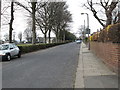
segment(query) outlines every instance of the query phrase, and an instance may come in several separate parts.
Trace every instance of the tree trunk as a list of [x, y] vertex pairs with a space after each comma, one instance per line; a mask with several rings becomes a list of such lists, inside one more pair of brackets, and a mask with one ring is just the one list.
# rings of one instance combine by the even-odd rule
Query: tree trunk
[[51, 43], [51, 31], [50, 29], [48, 35], [49, 39], [49, 43]]
[[12, 28], [14, 17], [14, 13], [13, 15], [14, 11], [13, 9], [14, 5], [14, 2], [12, 0], [11, 5], [11, 19], [9, 25], [9, 43], [12, 43], [12, 36], [13, 26]]
[[46, 32], [44, 35], [44, 43], [46, 43], [47, 39]]
[[64, 29], [63, 41], [65, 42], [65, 31]]
[[36, 42], [36, 33], [35, 20], [35, 15], [36, 9], [35, 11], [36, 7], [36, 2], [31, 2], [32, 6], [32, 33], [33, 35], [32, 40], [32, 44], [35, 44]]
[[22, 38], [20, 38], [20, 44], [22, 42]]
[[112, 12], [108, 11], [106, 11], [106, 15], [107, 19], [106, 23], [106, 27], [111, 24], [112, 24]]
[[57, 32], [56, 36], [56, 40], [58, 44], [59, 42], [59, 32]]
[[[118, 10], [118, 19], [117, 23], [120, 23], [120, 10]], [[118, 8], [120, 8], [120, 4], [119, 2]]]

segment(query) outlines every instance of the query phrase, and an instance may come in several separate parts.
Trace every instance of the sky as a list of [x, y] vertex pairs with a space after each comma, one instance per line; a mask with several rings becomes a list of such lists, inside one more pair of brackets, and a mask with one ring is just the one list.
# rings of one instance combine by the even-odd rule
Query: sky
[[[82, 15], [80, 14], [83, 13], [88, 13], [89, 17], [89, 24], [91, 31], [91, 33], [98, 31], [96, 30], [102, 28], [102, 27], [98, 22], [93, 16], [92, 12], [88, 10], [84, 7], [83, 8], [83, 4], [87, 3], [86, 2], [86, 0], [65, 0], [67, 1], [68, 9], [72, 15], [72, 20], [74, 21], [70, 24], [71, 30], [71, 32], [76, 34], [78, 38], [79, 36], [78, 32], [81, 25], [84, 25], [84, 21], [85, 19], [85, 24], [87, 27], [87, 16], [86, 14]], [[16, 34], [16, 38], [17, 38], [17, 34], [20, 32], [22, 32], [26, 29], [27, 25], [27, 21], [26, 17], [27, 13], [25, 10], [17, 10], [19, 11], [14, 11], [16, 12], [15, 14], [15, 18], [13, 26], [14, 30], [13, 33], [15, 30]], [[8, 29], [8, 25], [6, 26], [2, 26], [1, 28], [2, 32], [1, 30], [1, 35], [3, 38], [4, 34], [8, 33], [9, 27]], [[40, 36], [43, 36], [41, 33]], [[54, 34], [51, 35], [54, 36]]]
[[91, 33], [98, 31], [96, 30], [102, 28], [102, 27], [94, 17], [91, 11], [87, 10], [84, 6], [83, 8], [83, 4], [87, 3], [86, 2], [86, 0], [74, 0], [76, 1], [71, 0], [67, 0], [67, 4], [69, 5], [69, 10], [72, 14], [73, 21], [72, 28], [73, 32], [78, 32], [81, 25], [84, 25], [84, 19], [85, 21], [85, 26], [87, 26], [87, 15], [85, 14], [81, 15], [81, 13], [88, 13], [89, 17], [89, 26], [91, 30]]

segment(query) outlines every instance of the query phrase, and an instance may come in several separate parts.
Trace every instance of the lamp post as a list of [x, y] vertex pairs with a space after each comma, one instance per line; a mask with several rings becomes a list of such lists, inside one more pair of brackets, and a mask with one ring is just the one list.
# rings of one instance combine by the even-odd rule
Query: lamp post
[[83, 37], [84, 42], [85, 40], [85, 19], [84, 21], [84, 26]]
[[[82, 15], [86, 14], [87, 16], [87, 26], [88, 34], [88, 38], [89, 38], [90, 31], [89, 26], [89, 17], [88, 13], [81, 13], [81, 15]], [[88, 39], [88, 50], [90, 50], [90, 40]]]

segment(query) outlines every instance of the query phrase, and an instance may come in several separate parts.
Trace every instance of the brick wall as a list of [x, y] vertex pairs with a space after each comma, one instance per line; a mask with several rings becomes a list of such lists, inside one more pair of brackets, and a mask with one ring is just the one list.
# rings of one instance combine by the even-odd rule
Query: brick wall
[[107, 66], [111, 68], [110, 69], [116, 72], [118, 71], [118, 61], [120, 61], [120, 44], [108, 42], [107, 43], [97, 42], [91, 42], [90, 46], [92, 51], [99, 57], [100, 57]]

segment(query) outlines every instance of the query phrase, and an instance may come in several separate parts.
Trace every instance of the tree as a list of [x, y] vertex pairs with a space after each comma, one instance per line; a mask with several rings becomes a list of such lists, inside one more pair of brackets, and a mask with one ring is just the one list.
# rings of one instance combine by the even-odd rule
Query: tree
[[13, 35], [14, 37], [13, 32], [13, 27], [14, 17], [14, 13], [17, 7], [15, 6], [14, 1], [15, 0], [11, 0], [10, 2], [3, 0], [2, 4], [2, 8], [0, 14], [1, 12], [2, 19], [2, 23], [1, 24], [6, 27], [5, 28], [7, 27], [5, 26], [9, 26], [9, 41], [10, 43], [14, 41], [12, 41], [13, 39]]
[[14, 3], [16, 4], [28, 11], [32, 17], [31, 16], [32, 20], [32, 37], [33, 35], [32, 40], [32, 44], [35, 44], [36, 42], [36, 28], [35, 24], [36, 20], [35, 14], [38, 9], [42, 7], [44, 7], [44, 5], [38, 4], [37, 0], [34, 1], [32, 0], [26, 2], [29, 3], [30, 1], [31, 5], [30, 7], [29, 7], [17, 1], [17, 2]]
[[27, 42], [29, 42], [29, 39], [32, 39], [32, 30], [30, 28], [26, 28], [28, 29], [25, 29], [24, 34], [23, 32], [25, 39], [26, 37]]
[[61, 29], [63, 32], [62, 40], [65, 41], [66, 36], [65, 32], [67, 28], [68, 27], [69, 27], [68, 23], [72, 22], [72, 20], [70, 12], [68, 12], [67, 10], [64, 12], [62, 24], [62, 29]]
[[14, 4], [13, 0], [11, 2], [11, 17], [9, 25], [9, 43], [12, 43], [12, 36], [13, 26], [12, 28], [14, 17]]
[[20, 41], [21, 44], [22, 40], [22, 32], [19, 32], [18, 35], [18, 37]]
[[46, 5], [38, 10], [37, 13], [36, 19], [37, 23], [37, 24], [44, 35], [44, 43], [46, 43], [47, 37], [47, 33], [49, 29], [48, 30], [49, 26], [49, 12], [48, 7], [49, 3], [43, 2], [47, 4]]
[[65, 30], [65, 36], [66, 34], [65, 40], [69, 40], [73, 41], [76, 40], [76, 36], [72, 33], [69, 32]]
[[32, 17], [32, 36], [33, 36], [32, 40], [32, 44], [35, 44], [36, 42], [36, 32], [35, 23], [35, 19], [36, 5], [37, 1], [33, 1], [31, 0], [31, 9], [30, 9], [26, 6], [19, 2], [18, 1], [14, 3], [22, 7], [29, 12]]
[[7, 32], [4, 36], [4, 40], [7, 41], [9, 41], [9, 34]]
[[36, 7], [36, 3], [38, 2], [34, 1], [36, 2], [31, 2], [32, 8], [32, 31], [33, 33], [32, 44], [35, 44], [36, 42], [36, 32], [35, 19]]
[[[87, 4], [84, 4], [85, 7], [91, 11], [92, 11], [93, 15], [103, 27], [105, 27], [111, 24], [112, 24], [113, 17], [112, 19], [113, 15], [113, 12], [115, 8], [116, 8], [119, 1], [120, 0], [111, 0], [113, 1], [107, 0], [99, 0], [99, 2], [95, 1], [97, 2], [93, 2], [92, 0], [87, 0]], [[103, 19], [99, 17], [98, 13], [99, 13], [97, 9], [100, 9], [95, 7], [97, 5], [99, 8], [99, 5], [101, 10], [98, 10], [103, 12], [104, 13], [100, 13], [106, 16], [106, 19]], [[118, 18], [118, 14], [116, 17]]]
[[[46, 5], [38, 10], [37, 13], [36, 20], [37, 18], [37, 23], [40, 28], [40, 29], [44, 35], [45, 41], [46, 44], [47, 31], [48, 32], [49, 40], [49, 44], [50, 42], [50, 34], [52, 30], [56, 33], [57, 41], [58, 39], [60, 36], [61, 35], [58, 35], [60, 30], [62, 30], [67, 26], [67, 22], [68, 22], [72, 19], [69, 17], [71, 17], [69, 12], [67, 10], [67, 6], [65, 2], [43, 2], [47, 4]], [[59, 29], [54, 28], [56, 27]]]
[[[34, 40], [33, 38], [32, 42], [34, 42], [36, 41], [36, 29], [35, 31], [36, 27], [35, 24], [39, 27], [43, 34], [44, 34], [45, 42], [46, 44], [47, 35], [48, 30], [49, 32], [48, 34], [49, 38], [49, 44], [50, 42], [50, 34], [52, 30], [55, 32], [57, 38], [57, 42], [58, 42], [60, 35], [59, 35], [60, 30], [64, 30], [68, 25], [66, 24], [70, 21], [67, 19], [69, 16], [70, 18], [70, 15], [68, 11], [67, 12], [67, 7], [66, 2], [46, 2], [48, 1], [44, 2], [38, 2], [34, 1], [36, 2], [31, 2], [31, 9], [30, 9], [26, 6], [18, 2], [14, 2], [18, 5], [22, 7], [29, 12], [32, 17], [32, 31]], [[66, 15], [67, 17], [66, 19]], [[32, 43], [34, 44], [36, 43]]]
[[55, 20], [54, 16], [54, 12], [57, 12], [53, 9], [55, 9], [55, 3], [57, 2], [45, 2], [43, 3], [44, 2], [40, 3], [44, 5], [44, 7], [38, 9], [37, 14], [37, 18], [36, 16], [37, 22], [37, 24], [44, 35], [44, 39], [45, 37], [44, 42], [46, 43], [47, 36], [47, 32], [48, 32], [49, 44], [51, 40], [50, 41], [51, 37], [51, 32], [53, 27], [53, 23]]
[[53, 26], [54, 22], [53, 24], [54, 18], [54, 6], [55, 2], [50, 2], [48, 7], [49, 15], [49, 20], [48, 33], [49, 43], [51, 43], [51, 33]]
[[57, 2], [56, 4], [55, 2], [54, 9], [53, 13], [54, 12], [53, 18], [54, 16], [53, 25], [53, 30], [56, 36], [56, 42], [62, 41], [59, 39], [63, 39], [59, 37], [63, 35], [59, 35], [62, 33], [60, 33], [63, 29], [63, 32], [66, 28], [67, 26], [68, 28], [68, 23], [71, 22], [71, 16], [70, 11], [69, 13], [67, 9], [68, 7], [66, 4], [66, 2]]

